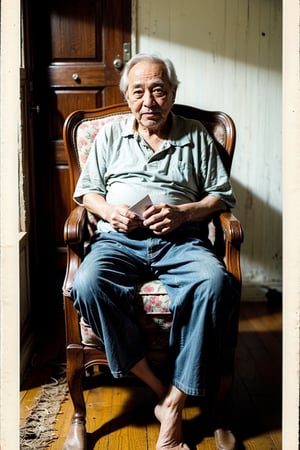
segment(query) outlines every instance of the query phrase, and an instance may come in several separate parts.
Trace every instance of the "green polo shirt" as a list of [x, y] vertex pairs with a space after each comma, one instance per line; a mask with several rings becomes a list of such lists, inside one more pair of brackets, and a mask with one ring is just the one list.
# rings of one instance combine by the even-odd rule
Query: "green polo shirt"
[[[220, 198], [230, 207], [234, 207], [235, 199], [226, 171], [212, 139], [200, 122], [184, 118], [171, 113], [171, 130], [168, 139], [164, 141], [160, 149], [154, 152], [134, 129], [134, 118], [131, 114], [124, 119], [111, 122], [105, 125], [96, 138], [89, 156], [77, 184], [74, 195], [74, 199], [78, 204], [82, 204], [82, 196], [88, 193], [100, 193], [110, 204], [123, 204], [132, 205], [148, 194], [154, 204], [166, 203], [175, 205], [199, 201], [205, 196], [210, 195]], [[98, 228], [102, 231], [111, 229], [110, 225], [100, 220]]]

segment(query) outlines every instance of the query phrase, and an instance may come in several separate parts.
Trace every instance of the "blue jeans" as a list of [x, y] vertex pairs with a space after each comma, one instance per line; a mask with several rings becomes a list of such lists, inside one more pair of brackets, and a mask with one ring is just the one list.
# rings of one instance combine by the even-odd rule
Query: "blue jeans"
[[170, 297], [170, 309], [173, 315], [173, 322], [170, 334], [170, 353], [174, 355], [173, 370], [171, 382], [179, 389], [189, 395], [204, 396], [207, 382], [208, 366], [218, 367], [218, 361], [222, 351], [222, 343], [231, 315], [236, 307], [238, 298], [230, 277], [223, 265], [214, 254], [208, 241], [195, 225], [187, 225], [163, 237], [158, 237], [146, 229], [139, 229], [128, 234], [113, 232], [96, 234], [80, 267], [75, 276], [72, 292], [75, 306], [104, 344], [111, 372], [116, 378], [125, 376], [132, 367], [146, 355], [140, 330], [134, 319], [133, 301], [137, 284], [144, 280], [161, 279]]

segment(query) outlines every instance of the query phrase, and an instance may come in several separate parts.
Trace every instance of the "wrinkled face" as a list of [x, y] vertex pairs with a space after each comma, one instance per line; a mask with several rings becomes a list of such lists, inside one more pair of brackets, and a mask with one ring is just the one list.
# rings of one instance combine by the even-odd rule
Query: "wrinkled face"
[[140, 125], [154, 131], [161, 129], [166, 122], [167, 118], [175, 99], [175, 92], [170, 85], [167, 74], [161, 64], [147, 61], [137, 63], [129, 72], [128, 77], [128, 85], [127, 98], [128, 104], [140, 127]]

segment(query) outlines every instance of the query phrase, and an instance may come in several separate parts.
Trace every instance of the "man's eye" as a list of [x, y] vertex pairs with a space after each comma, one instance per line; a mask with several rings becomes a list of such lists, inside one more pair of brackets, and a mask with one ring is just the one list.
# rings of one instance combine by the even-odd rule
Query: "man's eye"
[[159, 97], [163, 95], [164, 95], [164, 90], [161, 88], [155, 88], [154, 90], [153, 88], [152, 94], [157, 97]]
[[134, 90], [134, 91], [133, 93], [136, 98], [139, 98], [143, 96], [143, 91], [141, 90]]

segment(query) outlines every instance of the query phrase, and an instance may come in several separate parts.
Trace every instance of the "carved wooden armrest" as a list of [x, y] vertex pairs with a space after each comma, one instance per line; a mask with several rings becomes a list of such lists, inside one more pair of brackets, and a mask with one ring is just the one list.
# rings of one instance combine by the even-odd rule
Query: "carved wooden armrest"
[[234, 244], [239, 245], [243, 242], [243, 232], [241, 224], [239, 220], [235, 217], [231, 211], [220, 212], [220, 220], [222, 228], [226, 236], [226, 239]]
[[81, 246], [84, 242], [86, 232], [86, 228], [87, 212], [85, 208], [81, 206], [76, 206], [71, 212], [65, 223], [64, 232], [64, 239], [66, 244], [72, 247], [80, 245]]
[[65, 277], [63, 285], [63, 294], [69, 298], [70, 293], [74, 276], [84, 256], [85, 240], [86, 234], [87, 212], [85, 208], [77, 205], [71, 212], [65, 223], [64, 232], [64, 238], [67, 248], [67, 264]]
[[243, 230], [240, 221], [229, 211], [223, 212], [219, 215], [220, 224], [222, 228], [224, 234], [225, 246], [225, 251], [224, 260], [228, 271], [233, 274], [236, 279], [241, 282], [240, 254], [240, 247], [243, 240]]

